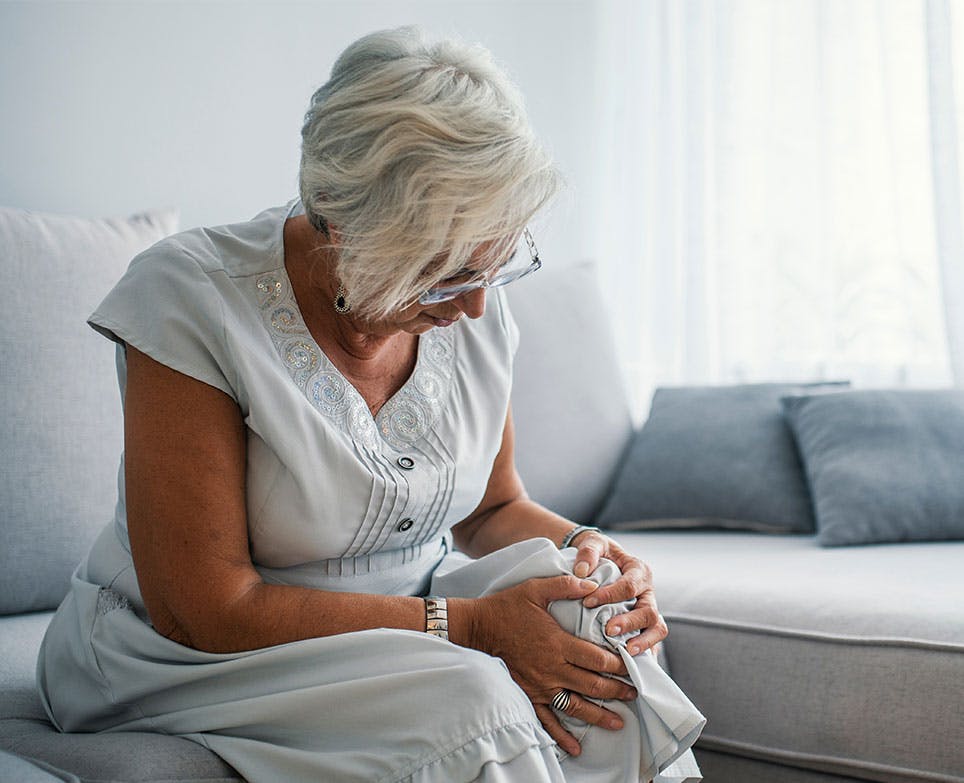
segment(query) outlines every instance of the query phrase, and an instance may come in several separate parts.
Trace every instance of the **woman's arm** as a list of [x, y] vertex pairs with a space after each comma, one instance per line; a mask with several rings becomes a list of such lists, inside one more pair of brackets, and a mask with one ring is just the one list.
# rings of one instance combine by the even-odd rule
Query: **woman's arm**
[[[375, 628], [425, 630], [425, 603], [417, 597], [328, 592], [299, 587], [264, 584], [250, 560], [245, 501], [246, 445], [243, 421], [237, 404], [223, 392], [168, 368], [128, 345], [125, 402], [125, 473], [129, 537], [139, 585], [147, 611], [156, 630], [174, 641], [209, 652], [229, 652], [260, 648], [297, 640]], [[633, 689], [601, 673], [626, 673], [619, 657], [562, 630], [546, 609], [553, 600], [584, 598], [597, 586], [569, 575], [531, 581], [482, 599], [449, 599], [449, 640], [502, 657], [515, 678], [524, 687], [547, 726], [555, 720], [546, 704], [561, 687], [599, 699], [633, 698]], [[581, 701], [576, 716], [603, 725], [617, 716], [591, 702]], [[553, 735], [572, 753], [579, 753], [578, 743], [560, 728]], [[485, 496], [500, 496], [494, 481]], [[480, 505], [479, 518], [495, 519]]]
[[[596, 667], [583, 656], [584, 648], [577, 648], [557, 633], [544, 633], [545, 623], [531, 633], [520, 634], [511, 620], [519, 604], [535, 608], [527, 617], [542, 620], [548, 616], [548, 604], [553, 598], [539, 592], [548, 580], [535, 579], [476, 601], [466, 609], [484, 632], [474, 637], [471, 645], [504, 659], [515, 680], [532, 700], [537, 714], [550, 735], [571, 754], [579, 754], [579, 744], [563, 727], [548, 703], [561, 686], [591, 698], [608, 698], [593, 690], [597, 683], [590, 681], [588, 689], [562, 685], [558, 679], [560, 661], [574, 669], [614, 672], [612, 659], [601, 659], [607, 668]], [[479, 557], [513, 543], [535, 537], [547, 537], [558, 545], [575, 524], [529, 499], [514, 464], [514, 428], [510, 409], [505, 420], [501, 449], [496, 458], [485, 495], [474, 513], [453, 528], [456, 544], [465, 553]], [[654, 645], [667, 636], [666, 625], [656, 607], [649, 567], [621, 549], [615, 541], [595, 530], [578, 534], [571, 542], [578, 550], [573, 572], [581, 578], [593, 572], [601, 556], [616, 562], [623, 574], [618, 580], [590, 592], [583, 600], [587, 607], [635, 599], [635, 608], [609, 620], [606, 632], [615, 637], [638, 629], [643, 631], [626, 645], [633, 656]], [[570, 715], [607, 728], [620, 728], [615, 714], [581, 697], [568, 711]], [[540, 639], [538, 652], [531, 647], [532, 639]]]
[[510, 407], [504, 426], [502, 442], [483, 499], [471, 515], [452, 528], [456, 547], [473, 557], [480, 557], [516, 542], [538, 537], [548, 538], [558, 545], [575, 524], [536, 503], [528, 497], [514, 463], [514, 425]]
[[[223, 392], [160, 364], [134, 348], [127, 345], [127, 382], [125, 396], [125, 474], [129, 538], [140, 590], [155, 630], [182, 644], [210, 652], [228, 652], [259, 648], [296, 640], [379, 627], [425, 630], [424, 601], [416, 597], [321, 592], [304, 587], [265, 585], [250, 560], [245, 501], [246, 445], [243, 420], [237, 404]], [[453, 611], [453, 639], [465, 635], [458, 624], [459, 611]]]
[[[456, 544], [463, 551], [476, 558], [515, 542], [535, 537], [545, 537], [559, 544], [575, 524], [531, 500], [527, 495], [514, 463], [514, 427], [510, 408], [504, 427], [503, 438], [483, 500], [473, 514], [453, 528]], [[657, 608], [652, 585], [652, 573], [647, 565], [624, 550], [612, 539], [599, 532], [587, 531], [576, 536], [570, 544], [579, 548], [574, 565], [574, 573], [582, 578], [594, 571], [601, 556], [610, 559], [621, 569], [622, 577], [609, 585], [600, 588], [584, 600], [587, 607], [636, 599], [636, 606], [632, 611], [610, 619], [606, 631], [614, 636], [637, 630], [643, 632], [627, 646], [634, 655], [654, 646], [667, 636], [667, 627]]]

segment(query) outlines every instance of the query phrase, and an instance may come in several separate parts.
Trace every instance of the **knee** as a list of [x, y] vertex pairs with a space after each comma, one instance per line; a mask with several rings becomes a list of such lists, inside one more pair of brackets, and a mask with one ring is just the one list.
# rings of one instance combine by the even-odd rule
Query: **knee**
[[[605, 604], [592, 608], [586, 608], [579, 599], [556, 601], [549, 605], [549, 611], [562, 628], [575, 635], [601, 645], [607, 645], [607, 640], [604, 631], [605, 624], [615, 615], [631, 610], [634, 604], [633, 600]], [[618, 566], [606, 558], [600, 560], [597, 567], [589, 577], [602, 586], [613, 583], [622, 576]], [[575, 558], [575, 550], [567, 550], [568, 566], [571, 571]]]
[[[602, 586], [607, 585], [617, 580], [621, 575], [619, 568], [614, 562], [606, 558], [600, 558], [596, 569], [590, 574], [590, 578]], [[568, 549], [563, 552], [568, 570], [571, 573], [574, 566], [577, 553], [575, 549]]]
[[456, 648], [460, 651], [458, 664], [450, 669], [451, 692], [478, 710], [498, 718], [500, 722], [523, 719], [537, 721], [531, 702], [512, 678], [504, 662], [500, 659], [472, 649]]

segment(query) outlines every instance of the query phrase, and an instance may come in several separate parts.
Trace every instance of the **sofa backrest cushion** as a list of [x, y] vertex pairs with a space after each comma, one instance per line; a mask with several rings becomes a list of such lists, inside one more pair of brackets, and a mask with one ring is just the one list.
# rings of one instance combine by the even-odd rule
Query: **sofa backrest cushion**
[[177, 216], [174, 210], [160, 210], [118, 219], [85, 219], [0, 207], [0, 261], [9, 293], [0, 334], [0, 614], [55, 608], [66, 592], [71, 573], [98, 533], [113, 516], [123, 424], [114, 366], [114, 348], [85, 325], [86, 318], [124, 272], [133, 256], [176, 229]]
[[547, 268], [505, 289], [521, 335], [516, 359], [512, 403], [516, 434], [515, 441], [516, 464], [530, 496], [557, 513], [578, 522], [591, 521], [601, 506], [632, 433], [630, 403], [618, 365], [612, 333], [593, 263], [583, 262], [562, 268]]

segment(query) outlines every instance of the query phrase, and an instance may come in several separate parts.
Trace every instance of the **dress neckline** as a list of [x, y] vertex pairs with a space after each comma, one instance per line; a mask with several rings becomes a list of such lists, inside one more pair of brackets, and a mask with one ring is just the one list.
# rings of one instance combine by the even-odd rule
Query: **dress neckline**
[[255, 278], [256, 293], [263, 322], [282, 361], [293, 380], [316, 410], [333, 420], [356, 442], [371, 450], [379, 450], [381, 440], [397, 451], [404, 451], [427, 434], [439, 418], [454, 375], [454, 333], [452, 329], [434, 328], [419, 336], [415, 367], [405, 383], [383, 404], [374, 418], [362, 395], [327, 356], [312, 336], [301, 313], [284, 261], [284, 225], [288, 218], [300, 212], [300, 200], [296, 199], [283, 210], [274, 235], [274, 269]]

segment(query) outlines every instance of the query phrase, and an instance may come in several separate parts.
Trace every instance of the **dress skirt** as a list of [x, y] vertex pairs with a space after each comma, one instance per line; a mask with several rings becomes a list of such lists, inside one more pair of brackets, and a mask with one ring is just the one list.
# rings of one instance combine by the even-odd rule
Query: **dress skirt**
[[[124, 594], [89, 580], [83, 564], [73, 576], [71, 589], [51, 623], [40, 652], [37, 681], [50, 719], [62, 732], [151, 731], [182, 736], [207, 746], [252, 783], [341, 781], [443, 783], [463, 781], [514, 781], [588, 783], [684, 782], [701, 779], [690, 750], [705, 720], [648, 653], [630, 658], [621, 640], [603, 638], [600, 628], [619, 606], [585, 610], [578, 601], [557, 601], [549, 609], [567, 630], [620, 651], [640, 695], [633, 703], [606, 702], [625, 719], [622, 731], [611, 732], [560, 717], [584, 747], [581, 757], [566, 757], [543, 729], [526, 695], [515, 685], [501, 659], [415, 631], [376, 629], [306, 640], [238, 653], [214, 654], [183, 646], [157, 633]], [[434, 572], [432, 591], [442, 595], [479, 596], [535, 576], [552, 576], [570, 571], [575, 550], [558, 551], [549, 541], [534, 538], [473, 562], [455, 553], [444, 557]], [[619, 573], [607, 562], [590, 578], [609, 582]]]

